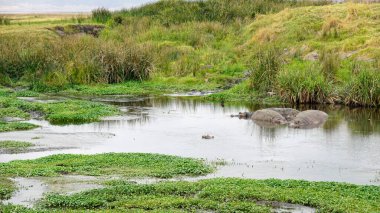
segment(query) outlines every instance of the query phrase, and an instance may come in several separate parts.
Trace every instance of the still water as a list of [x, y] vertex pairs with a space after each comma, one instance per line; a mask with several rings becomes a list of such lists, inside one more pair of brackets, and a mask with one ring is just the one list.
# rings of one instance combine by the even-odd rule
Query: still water
[[[189, 157], [202, 158], [209, 162], [223, 162], [217, 172], [206, 177], [226, 177], [300, 179], [319, 181], [333, 181], [363, 184], [380, 185], [380, 109], [354, 109], [329, 106], [324, 108], [312, 107], [304, 107], [300, 110], [315, 108], [325, 111], [329, 114], [329, 118], [323, 127], [315, 129], [294, 129], [284, 126], [273, 128], [262, 127], [249, 120], [240, 120], [229, 115], [244, 111], [253, 111], [260, 107], [245, 105], [224, 105], [206, 102], [191, 98], [172, 97], [146, 98], [110, 97], [96, 100], [117, 105], [123, 113], [121, 116], [109, 117], [100, 122], [80, 125], [54, 126], [45, 121], [30, 120], [42, 127], [31, 131], [4, 133], [0, 133], [0, 140], [15, 140], [30, 141], [37, 144], [35, 148], [26, 153], [0, 155], [0, 163], [18, 159], [31, 159], [57, 153], [82, 153], [87, 154], [111, 152], [135, 152], [168, 154]], [[208, 134], [215, 137], [211, 140], [203, 140], [202, 136]]]

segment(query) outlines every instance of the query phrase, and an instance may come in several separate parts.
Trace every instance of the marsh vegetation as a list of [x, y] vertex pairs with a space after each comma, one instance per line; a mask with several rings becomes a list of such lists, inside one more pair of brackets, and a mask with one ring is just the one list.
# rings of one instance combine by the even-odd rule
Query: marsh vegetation
[[[337, 4], [327, 1], [239, 0], [213, 0], [199, 1], [163, 0], [136, 8], [113, 11], [102, 8], [94, 9], [91, 14], [0, 15], [0, 138], [8, 132], [42, 129], [38, 134], [64, 134], [65, 129], [81, 127], [91, 133], [107, 125], [107, 134], [116, 136], [108, 131], [115, 131], [122, 136], [112, 142], [120, 140], [111, 151], [128, 151], [138, 144], [148, 144], [142, 150], [188, 155], [193, 149], [181, 150], [187, 146], [215, 148], [212, 153], [218, 153], [223, 146], [208, 144], [194, 144], [178, 136], [191, 138], [198, 128], [218, 127], [224, 121], [206, 110], [201, 116], [189, 118], [205, 123], [183, 126], [171, 121], [182, 118], [171, 106], [185, 114], [199, 107], [198, 101], [220, 102], [221, 106], [200, 106], [206, 108], [228, 112], [227, 102], [254, 104], [294, 104], [299, 108], [310, 107], [301, 104], [333, 104], [375, 108], [371, 109], [329, 109], [325, 106], [310, 106], [325, 109], [332, 115], [325, 126], [315, 132], [324, 132], [316, 139], [327, 140], [327, 135], [338, 140], [323, 146], [308, 138], [309, 143], [323, 150], [328, 146], [331, 150], [319, 154], [338, 153], [351, 163], [351, 152], [373, 166], [365, 175], [365, 179], [379, 168], [370, 163], [378, 156], [371, 154], [379, 148], [375, 142], [379, 134], [380, 80], [380, 4], [341, 3]], [[70, 195], [62, 194], [49, 194], [37, 203], [34, 209], [0, 203], [0, 212], [75, 212], [92, 211], [181, 212], [185, 211], [240, 212], [271, 212], [274, 203], [289, 203], [311, 207], [321, 212], [380, 212], [380, 190], [378, 186], [363, 186], [344, 183], [270, 179], [264, 180], [225, 178], [189, 182], [185, 181], [166, 181], [154, 184], [139, 184], [131, 182], [131, 178], [153, 177], [161, 180], [186, 176], [198, 177], [212, 173], [216, 169], [203, 160], [158, 154], [118, 153], [89, 155], [59, 154], [31, 160], [18, 160], [0, 164], [0, 201], [8, 199], [17, 188], [11, 178], [46, 177], [72, 175], [81, 175], [111, 177], [116, 180], [101, 182], [103, 188]], [[269, 139], [260, 145], [255, 144], [240, 131], [239, 140], [250, 143], [234, 143], [239, 151], [246, 154], [246, 147], [256, 146], [254, 150], [271, 150], [278, 145], [275, 139], [277, 130], [255, 126], [261, 134], [255, 140]], [[114, 101], [112, 97], [124, 99], [191, 92], [209, 92], [213, 94], [183, 102], [157, 101]], [[33, 143], [0, 139], [0, 153], [4, 150], [23, 150], [33, 147]], [[357, 172], [360, 162], [352, 166], [339, 161], [329, 172]], [[159, 127], [146, 125], [144, 133], [138, 128], [154, 118], [146, 115], [146, 111], [155, 113]], [[342, 143], [336, 136], [342, 129], [350, 134], [350, 142]], [[352, 151], [356, 144], [353, 139], [361, 141], [368, 156], [363, 156], [361, 152]], [[158, 140], [174, 136], [176, 140], [170, 141], [171, 145], [181, 147], [179, 151]], [[117, 120], [100, 121], [106, 116], [122, 116], [126, 121]], [[45, 98], [60, 97], [51, 101], [34, 101], [34, 98]], [[155, 141], [136, 143], [136, 136]], [[178, 132], [165, 131], [165, 138], [160, 134], [163, 126]], [[236, 139], [231, 132], [225, 139], [232, 143]], [[323, 160], [320, 165], [311, 162], [313, 168], [326, 166]], [[209, 113], [210, 126], [202, 116]], [[306, 143], [295, 140], [294, 144], [303, 147]], [[26, 141], [35, 138], [27, 134]], [[156, 148], [165, 146], [169, 151]], [[282, 129], [282, 136], [289, 137]], [[102, 147], [102, 153], [110, 149]], [[277, 153], [288, 153], [282, 149]], [[380, 182], [375, 178], [373, 184]]]

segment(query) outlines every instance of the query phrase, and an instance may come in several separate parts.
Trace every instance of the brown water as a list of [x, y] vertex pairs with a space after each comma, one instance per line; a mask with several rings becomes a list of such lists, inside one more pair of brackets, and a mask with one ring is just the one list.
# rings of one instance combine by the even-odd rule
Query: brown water
[[[41, 147], [52, 148], [44, 151], [15, 154], [0, 154], [0, 163], [18, 159], [31, 159], [57, 153], [79, 153], [130, 152], [158, 153], [205, 159], [209, 161], [224, 161], [226, 165], [219, 167], [217, 172], [206, 177], [233, 177], [256, 178], [304, 179], [318, 181], [334, 181], [364, 184], [380, 185], [380, 111], [375, 109], [351, 109], [344, 107], [329, 107], [320, 109], [329, 113], [329, 121], [321, 128], [304, 130], [300, 129], [292, 129], [285, 126], [274, 128], [261, 127], [249, 120], [240, 120], [229, 116], [242, 111], [252, 111], [258, 107], [242, 105], [223, 105], [199, 101], [191, 98], [172, 97], [131, 99], [127, 97], [103, 97], [96, 100], [117, 105], [125, 113], [121, 116], [109, 117], [100, 122], [81, 125], [54, 126], [45, 121], [30, 120], [43, 127], [30, 131], [5, 133], [0, 133], [0, 140], [17, 140], [30, 141], [36, 143]], [[204, 134], [215, 136], [213, 140], [202, 140]], [[317, 107], [302, 107], [305, 109]]]

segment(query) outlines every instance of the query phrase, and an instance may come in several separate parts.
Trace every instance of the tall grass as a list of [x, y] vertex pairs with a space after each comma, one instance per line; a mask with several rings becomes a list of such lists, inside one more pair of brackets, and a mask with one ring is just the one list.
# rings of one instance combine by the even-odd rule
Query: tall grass
[[269, 92], [274, 90], [276, 85], [276, 80], [277, 75], [281, 69], [283, 61], [282, 61], [280, 52], [281, 52], [279, 48], [275, 46], [271, 45], [267, 45], [262, 48], [261, 47], [253, 57], [253, 64], [251, 78], [253, 87], [258, 91], [263, 92]]
[[353, 74], [352, 78], [346, 85], [344, 91], [344, 95], [346, 104], [353, 105], [380, 106], [380, 69], [371, 69], [365, 68], [358, 72]]
[[329, 96], [331, 90], [331, 86], [324, 76], [320, 70], [318, 66], [308, 63], [296, 62], [286, 66], [279, 73], [277, 77], [279, 94], [283, 99], [289, 102], [298, 104], [303, 103], [321, 103], [326, 102]]
[[0, 56], [0, 74], [15, 80], [23, 79], [34, 82], [36, 84], [43, 84], [54, 87], [59, 87], [71, 84], [110, 83], [117, 83], [129, 80], [143, 80], [148, 78], [153, 70], [153, 64], [147, 48], [145, 46], [128, 43], [123, 43], [107, 41], [101, 41], [90, 36], [70, 36], [63, 38], [38, 39], [25, 36], [13, 36], [11, 37], [2, 35], [0, 40], [5, 42], [0, 42], [0, 48], [4, 51]]
[[257, 14], [264, 14], [273, 12], [277, 12], [285, 8], [290, 7], [313, 5], [322, 5], [330, 3], [330, 1], [297, 1], [275, 0], [209, 0], [204, 1], [200, 0], [193, 1], [177, 0], [162, 0], [156, 3], [148, 4], [142, 7], [119, 11], [121, 13], [130, 16], [147, 17], [145, 16], [152, 17], [161, 21], [161, 23], [167, 26], [186, 22], [197, 21], [216, 21], [224, 23], [228, 23], [238, 19], [250, 19], [255, 18]]
[[0, 16], [0, 25], [10, 25], [11, 24], [11, 20], [9, 18], [2, 16]]
[[92, 11], [92, 19], [96, 22], [102, 23], [106, 23], [110, 18], [111, 20], [112, 15], [111, 11], [103, 7], [102, 8], [98, 8]]
[[319, 58], [320, 63], [322, 66], [321, 70], [325, 77], [330, 80], [333, 80], [337, 74], [337, 73], [340, 68], [340, 59], [338, 54], [333, 51], [335, 50], [323, 50], [320, 56], [320, 60]]

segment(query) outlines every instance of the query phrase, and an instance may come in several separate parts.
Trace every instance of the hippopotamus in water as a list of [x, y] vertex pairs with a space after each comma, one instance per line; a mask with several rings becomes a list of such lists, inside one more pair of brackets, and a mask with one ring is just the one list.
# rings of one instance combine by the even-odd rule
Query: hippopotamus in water
[[310, 128], [316, 128], [321, 126], [324, 124], [328, 117], [328, 115], [324, 112], [317, 110], [308, 110], [306, 111], [300, 112], [290, 124], [289, 126], [293, 128], [301, 128], [305, 129]]
[[273, 110], [268, 109], [264, 109], [262, 110], [258, 110], [254, 112], [251, 118], [253, 119], [251, 120], [258, 121], [267, 122], [275, 124], [283, 124], [287, 123], [287, 120], [279, 113]]
[[289, 108], [269, 108], [269, 110], [272, 110], [277, 112], [283, 116], [289, 123], [291, 121], [301, 112], [295, 109]]
[[231, 117], [238, 117], [240, 119], [250, 119], [253, 113], [249, 112], [239, 112], [239, 114], [237, 115], [231, 115]]

